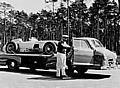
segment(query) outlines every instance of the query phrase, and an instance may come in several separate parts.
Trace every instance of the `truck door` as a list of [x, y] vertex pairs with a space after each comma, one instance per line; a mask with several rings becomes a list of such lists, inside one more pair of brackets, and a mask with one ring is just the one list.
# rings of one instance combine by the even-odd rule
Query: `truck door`
[[74, 52], [74, 63], [86, 65], [88, 64], [89, 65], [93, 57], [93, 51], [90, 46], [86, 40], [79, 39], [75, 39], [73, 40]]

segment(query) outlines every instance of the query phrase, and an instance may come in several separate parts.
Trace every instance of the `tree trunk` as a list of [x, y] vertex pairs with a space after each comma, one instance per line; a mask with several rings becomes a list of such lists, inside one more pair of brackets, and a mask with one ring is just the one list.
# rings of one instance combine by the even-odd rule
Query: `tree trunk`
[[118, 0], [119, 10], [120, 13], [120, 0]]

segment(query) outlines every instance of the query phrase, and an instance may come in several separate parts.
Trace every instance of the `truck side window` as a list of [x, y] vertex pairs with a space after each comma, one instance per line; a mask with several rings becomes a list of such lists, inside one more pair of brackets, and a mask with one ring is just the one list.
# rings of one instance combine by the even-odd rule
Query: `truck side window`
[[75, 49], [80, 49], [80, 41], [78, 40], [74, 40], [73, 45]]
[[81, 42], [81, 48], [87, 49], [90, 48], [85, 40], [80, 40]]

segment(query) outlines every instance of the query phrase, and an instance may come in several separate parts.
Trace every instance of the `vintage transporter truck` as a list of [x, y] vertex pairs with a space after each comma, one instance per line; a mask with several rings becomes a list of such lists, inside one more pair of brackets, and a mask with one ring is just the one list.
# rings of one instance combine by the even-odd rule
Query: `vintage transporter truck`
[[[3, 65], [7, 65], [10, 70], [15, 70], [19, 68], [20, 67], [28, 67], [32, 70], [38, 69], [56, 69], [56, 57], [57, 45], [58, 41], [41, 41], [43, 42], [37, 40], [24, 42], [22, 41], [17, 40], [12, 40], [12, 41], [7, 43], [3, 49], [4, 53], [1, 53], [0, 56], [0, 64]], [[67, 51], [67, 61], [68, 68], [66, 71], [69, 76], [73, 75], [75, 69], [79, 74], [84, 74], [88, 69], [95, 68], [96, 70], [96, 67], [100, 69], [101, 68], [110, 66], [109, 65], [109, 61], [112, 62], [110, 61], [114, 62], [111, 64], [115, 65], [117, 57], [116, 53], [113, 52], [107, 49], [102, 45], [100, 41], [94, 38], [82, 37], [78, 38], [73, 38], [73, 47]], [[41, 49], [43, 53], [40, 54], [41, 50], [40, 52]]]

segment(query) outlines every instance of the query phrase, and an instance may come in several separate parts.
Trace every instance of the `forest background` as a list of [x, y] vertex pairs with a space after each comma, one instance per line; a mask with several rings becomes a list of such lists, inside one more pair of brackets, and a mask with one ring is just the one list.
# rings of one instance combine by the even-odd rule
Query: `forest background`
[[13, 39], [18, 38], [22, 38], [24, 42], [25, 41], [26, 41], [31, 37], [35, 37], [39, 40], [59, 40], [61, 35], [65, 34], [70, 36], [70, 38], [75, 37], [91, 37], [99, 39], [103, 44], [105, 47], [111, 50], [117, 52], [115, 53], [120, 54], [120, 9], [115, 1], [116, 0], [95, 0], [91, 7], [89, 8], [88, 9], [85, 2], [84, 4], [84, 0], [77, 0], [69, 5], [69, 0], [64, 0], [62, 1], [67, 3], [67, 6], [66, 6], [62, 3], [60, 3], [60, 7], [55, 10], [54, 5], [55, 2], [57, 2], [57, 0], [52, 0], [53, 4], [53, 9], [48, 11], [44, 9], [41, 10], [41, 11], [34, 13], [27, 14], [24, 10], [20, 11], [18, 10], [14, 10], [14, 6], [11, 5], [11, 4], [4, 2], [0, 2], [0, 37], [1, 47], [7, 42], [8, 42]]

